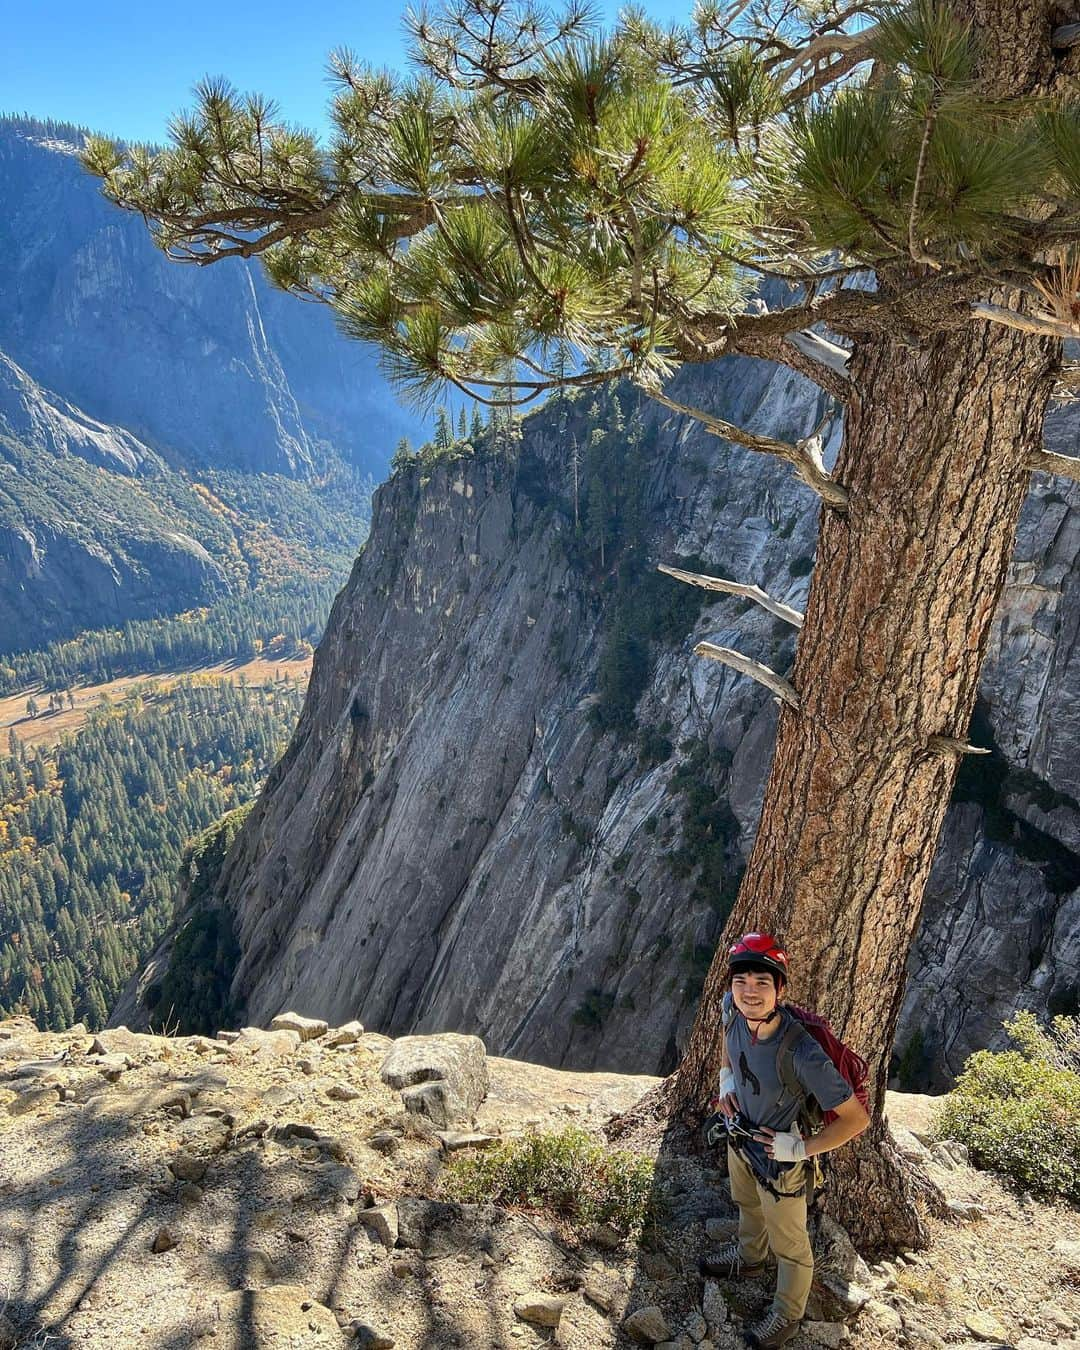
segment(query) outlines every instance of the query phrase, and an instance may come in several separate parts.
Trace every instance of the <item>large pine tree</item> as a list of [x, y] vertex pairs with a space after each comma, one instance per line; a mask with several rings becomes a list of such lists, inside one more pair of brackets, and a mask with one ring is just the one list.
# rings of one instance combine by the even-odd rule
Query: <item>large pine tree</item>
[[[278, 285], [332, 304], [349, 332], [382, 345], [389, 372], [420, 398], [451, 385], [482, 402], [525, 404], [559, 381], [584, 385], [623, 376], [727, 440], [784, 460], [823, 502], [817, 556], [794, 668], [786, 677], [757, 669], [782, 702], [777, 743], [756, 843], [730, 926], [779, 929], [793, 954], [799, 997], [821, 1009], [873, 1061], [875, 1114], [870, 1132], [837, 1159], [832, 1203], [866, 1245], [920, 1241], [921, 1223], [883, 1127], [881, 1109], [907, 954], [974, 703], [978, 675], [1033, 468], [1080, 478], [1080, 463], [1041, 450], [1042, 417], [1053, 392], [1076, 374], [1062, 367], [1062, 339], [1079, 332], [1080, 134], [1080, 12], [1059, 0], [915, 0], [899, 5], [840, 0], [706, 0], [688, 27], [662, 31], [635, 14], [602, 41], [577, 3], [555, 19], [519, 0], [455, 0], [445, 11], [412, 19], [416, 79], [371, 73], [344, 50], [332, 57], [334, 134], [328, 147], [281, 123], [267, 102], [207, 83], [194, 112], [175, 119], [172, 148], [157, 154], [89, 141], [85, 158], [115, 202], [144, 214], [169, 256], [201, 264], [259, 256]], [[679, 403], [665, 387], [679, 363], [707, 363], [736, 353], [785, 362], [818, 383], [845, 413], [844, 443], [830, 472], [817, 437], [784, 444]], [[660, 1100], [664, 1111], [699, 1104], [715, 1075], [723, 960], [711, 970], [686, 1058]], [[701, 654], [738, 663], [738, 655], [705, 645]]]

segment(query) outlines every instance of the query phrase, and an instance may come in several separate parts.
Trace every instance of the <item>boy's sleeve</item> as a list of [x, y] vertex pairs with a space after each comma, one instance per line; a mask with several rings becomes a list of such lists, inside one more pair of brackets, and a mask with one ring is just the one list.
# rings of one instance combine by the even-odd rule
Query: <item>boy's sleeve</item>
[[833, 1110], [851, 1097], [854, 1093], [851, 1085], [844, 1079], [823, 1049], [811, 1035], [805, 1035], [794, 1058], [793, 1068], [796, 1076], [806, 1092], [812, 1094], [824, 1111]]

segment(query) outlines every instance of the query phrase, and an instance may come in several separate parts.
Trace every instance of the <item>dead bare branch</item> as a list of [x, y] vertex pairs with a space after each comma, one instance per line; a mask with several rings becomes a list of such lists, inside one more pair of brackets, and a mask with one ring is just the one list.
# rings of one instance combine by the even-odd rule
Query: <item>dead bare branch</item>
[[734, 650], [704, 641], [695, 646], [693, 654], [718, 661], [764, 685], [785, 704], [797, 711], [800, 705], [798, 694], [788, 680], [778, 674], [770, 668]]
[[659, 563], [657, 570], [678, 580], [709, 590], [731, 594], [752, 600], [771, 613], [791, 624], [797, 629], [801, 629], [805, 617], [798, 610], [774, 599], [758, 586], [687, 571]]
[[935, 735], [928, 738], [927, 747], [930, 752], [945, 755], [986, 755], [991, 753], [991, 749], [974, 746], [958, 739], [946, 736]]
[[1080, 326], [1067, 324], [1047, 314], [1024, 314], [985, 302], [977, 301], [970, 305], [972, 317], [1001, 324], [1030, 334], [1063, 338], [1080, 338]]
[[1028, 455], [1027, 466], [1033, 470], [1040, 470], [1061, 477], [1080, 482], [1080, 457], [1065, 455], [1039, 448]]
[[673, 411], [697, 421], [709, 432], [723, 439], [756, 452], [773, 455], [792, 465], [802, 481], [832, 506], [840, 510], [847, 510], [848, 492], [829, 475], [822, 463], [820, 435], [813, 435], [793, 444], [748, 431], [703, 410], [677, 402], [658, 390], [649, 389], [649, 394], [656, 401]]

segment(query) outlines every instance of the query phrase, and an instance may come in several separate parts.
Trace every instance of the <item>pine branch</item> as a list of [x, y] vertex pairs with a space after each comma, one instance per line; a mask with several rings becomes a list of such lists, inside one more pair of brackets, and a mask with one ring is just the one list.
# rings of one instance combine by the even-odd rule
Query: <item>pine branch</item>
[[800, 705], [798, 694], [789, 681], [768, 667], [730, 648], [722, 647], [703, 640], [694, 647], [694, 654], [718, 661], [764, 685], [783, 703], [797, 711]]
[[709, 590], [735, 595], [751, 600], [773, 614], [789, 623], [797, 629], [801, 629], [805, 617], [799, 611], [771, 597], [758, 586], [686, 571], [660, 563], [657, 568], [660, 572], [687, 583]]

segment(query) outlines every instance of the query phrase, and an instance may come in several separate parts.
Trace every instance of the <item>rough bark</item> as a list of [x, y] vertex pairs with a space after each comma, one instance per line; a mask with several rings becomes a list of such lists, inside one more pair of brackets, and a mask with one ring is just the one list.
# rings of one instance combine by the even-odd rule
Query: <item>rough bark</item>
[[[792, 679], [801, 707], [782, 707], [774, 760], [756, 840], [728, 933], [761, 927], [782, 933], [793, 963], [792, 998], [818, 1008], [873, 1065], [874, 1124], [860, 1143], [836, 1156], [830, 1190], [834, 1211], [870, 1246], [919, 1242], [922, 1234], [907, 1185], [880, 1144], [888, 1058], [903, 992], [905, 963], [959, 758], [932, 745], [932, 737], [966, 738], [978, 678], [1028, 482], [1027, 458], [1039, 441], [1058, 345], [986, 323], [937, 335], [918, 347], [878, 338], [861, 343], [852, 355], [853, 393], [836, 477], [850, 492], [847, 513], [823, 512], [816, 563]], [[678, 1106], [702, 1102], [717, 1074], [719, 1003], [726, 979], [722, 943], [673, 1092]], [[869, 1176], [875, 1203], [866, 1204]]]

